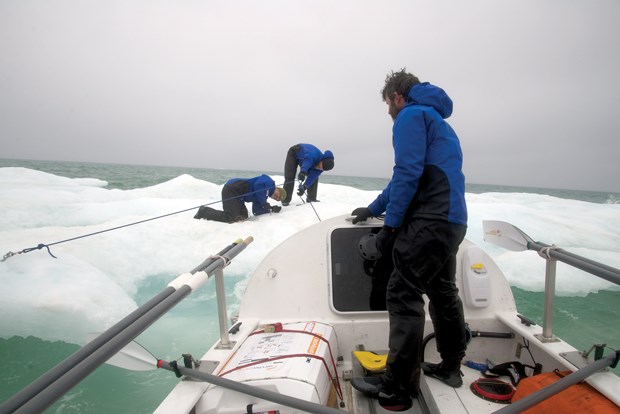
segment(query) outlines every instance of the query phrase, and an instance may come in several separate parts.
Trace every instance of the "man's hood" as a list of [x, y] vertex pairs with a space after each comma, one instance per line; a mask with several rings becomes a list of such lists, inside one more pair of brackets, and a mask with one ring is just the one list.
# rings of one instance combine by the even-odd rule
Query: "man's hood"
[[449, 117], [452, 113], [453, 107], [452, 101], [444, 90], [427, 82], [417, 84], [412, 87], [409, 92], [407, 102], [410, 104], [414, 104], [430, 106], [436, 110], [444, 119]]

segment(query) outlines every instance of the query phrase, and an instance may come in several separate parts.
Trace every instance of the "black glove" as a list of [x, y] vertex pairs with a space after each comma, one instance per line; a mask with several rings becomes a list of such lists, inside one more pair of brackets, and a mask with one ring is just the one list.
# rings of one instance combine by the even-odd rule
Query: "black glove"
[[306, 173], [302, 172], [299, 172], [298, 176], [298, 180], [303, 182], [306, 178]]
[[271, 206], [271, 212], [275, 213], [279, 213], [282, 209], [282, 207], [275, 205], [276, 206]]
[[305, 185], [301, 184], [300, 183], [299, 188], [297, 194], [297, 195], [301, 197], [305, 193], [306, 189], [307, 189]]
[[357, 217], [353, 218], [352, 223], [355, 224], [361, 221], [365, 221], [369, 218], [373, 216], [373, 215], [370, 210], [366, 207], [359, 207], [361, 208], [357, 208], [350, 214]]
[[386, 226], [383, 226], [382, 228], [376, 236], [375, 241], [377, 251], [381, 253], [381, 256], [386, 256], [386, 255], [392, 247], [394, 238], [396, 234], [397, 229]]

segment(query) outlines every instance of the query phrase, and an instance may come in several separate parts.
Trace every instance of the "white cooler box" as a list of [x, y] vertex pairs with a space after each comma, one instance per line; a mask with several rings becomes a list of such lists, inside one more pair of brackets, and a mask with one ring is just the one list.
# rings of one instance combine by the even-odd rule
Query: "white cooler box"
[[[321, 404], [327, 405], [333, 391], [332, 380], [337, 375], [336, 364], [338, 353], [337, 341], [334, 330], [331, 326], [318, 322], [301, 322], [286, 324], [274, 324], [267, 327], [266, 332], [255, 333], [249, 336], [230, 359], [218, 372], [218, 376], [278, 393]], [[260, 401], [256, 398], [217, 386], [211, 385], [196, 407], [196, 413], [245, 413], [248, 404], [256, 404], [251, 408], [254, 413], [276, 410], [280, 413], [294, 413], [300, 411], [267, 401]], [[269, 333], [274, 325], [276, 331]]]

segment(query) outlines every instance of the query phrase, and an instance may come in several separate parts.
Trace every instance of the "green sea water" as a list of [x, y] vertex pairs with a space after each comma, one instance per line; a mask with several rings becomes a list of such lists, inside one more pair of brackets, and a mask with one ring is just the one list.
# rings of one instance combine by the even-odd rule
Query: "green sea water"
[[[132, 372], [104, 364], [48, 409], [46, 413], [70, 414], [91, 413], [152, 413], [164, 397], [179, 381], [172, 373], [165, 371]], [[557, 308], [554, 318], [554, 334], [565, 339], [579, 350], [588, 350], [593, 343], [601, 343], [617, 348], [619, 339], [617, 330], [609, 326], [609, 321], [620, 321], [620, 292], [601, 291], [582, 297], [556, 297]], [[14, 337], [0, 340], [0, 357], [4, 363], [0, 379], [0, 402], [4, 401], [77, 350], [79, 346], [58, 341], [51, 342], [32, 337]], [[543, 292], [528, 292], [517, 288], [513, 289], [518, 308], [522, 314], [540, 324], [542, 320]], [[217, 326], [210, 332], [199, 328], [199, 334], [204, 335], [208, 342], [217, 339]], [[575, 332], [574, 327], [583, 318], [591, 321], [587, 324], [580, 324], [579, 332]], [[188, 307], [180, 311], [194, 314], [198, 309]], [[200, 355], [204, 350], [195, 349], [195, 355]], [[183, 339], [183, 333], [177, 333], [179, 341]], [[620, 376], [620, 369], [616, 367], [615, 372]]]
[[[104, 364], [48, 409], [45, 413], [151, 413], [179, 380], [168, 371], [130, 372]], [[161, 183], [184, 174], [220, 184], [231, 178], [257, 175], [263, 172], [170, 167], [94, 164], [16, 160], [0, 160], [0, 167], [21, 167], [38, 170], [70, 178], [97, 178], [109, 182], [108, 188], [127, 189], [141, 188]], [[594, 343], [603, 343], [615, 348], [620, 347], [620, 336], [617, 331], [617, 322], [620, 318], [620, 291], [600, 291], [581, 297], [557, 297], [554, 319], [554, 333], [579, 349], [586, 350]], [[4, 363], [0, 374], [0, 404], [78, 349], [78, 345], [61, 342], [52, 342], [33, 337], [4, 337], [0, 331], [0, 357]], [[191, 302], [178, 304], [174, 316], [165, 316], [156, 323], [165, 326], [171, 325], [171, 319], [196, 318], [205, 322], [186, 330], [174, 331], [175, 341], [180, 344], [212, 343], [218, 336], [217, 320], [213, 318], [216, 309], [215, 298], [204, 303]], [[620, 198], [619, 194], [553, 189], [527, 188], [468, 184], [467, 191], [473, 193], [496, 192], [517, 192], [543, 194], [596, 203], [617, 203]], [[513, 286], [513, 293], [520, 313], [541, 325], [543, 310], [543, 292], [528, 292]], [[387, 183], [388, 179], [325, 175], [320, 181], [368, 190], [381, 190]], [[173, 358], [181, 352], [200, 356], [206, 350], [195, 346], [170, 350], [168, 342], [160, 346], [145, 334], [152, 345], [148, 349], [160, 358]], [[166, 282], [154, 279], [140, 288], [136, 300], [139, 305], [161, 291]], [[232, 278], [225, 281], [232, 286], [239, 281]]]

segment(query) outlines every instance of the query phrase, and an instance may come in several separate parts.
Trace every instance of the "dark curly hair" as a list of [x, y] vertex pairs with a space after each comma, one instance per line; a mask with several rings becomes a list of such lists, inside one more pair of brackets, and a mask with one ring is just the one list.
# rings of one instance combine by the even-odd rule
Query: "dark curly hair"
[[406, 68], [402, 68], [401, 70], [396, 72], [392, 71], [386, 76], [385, 84], [381, 91], [382, 100], [385, 101], [386, 97], [392, 97], [396, 92], [406, 98], [411, 88], [415, 85], [420, 83], [420, 80], [414, 75], [406, 72]]

